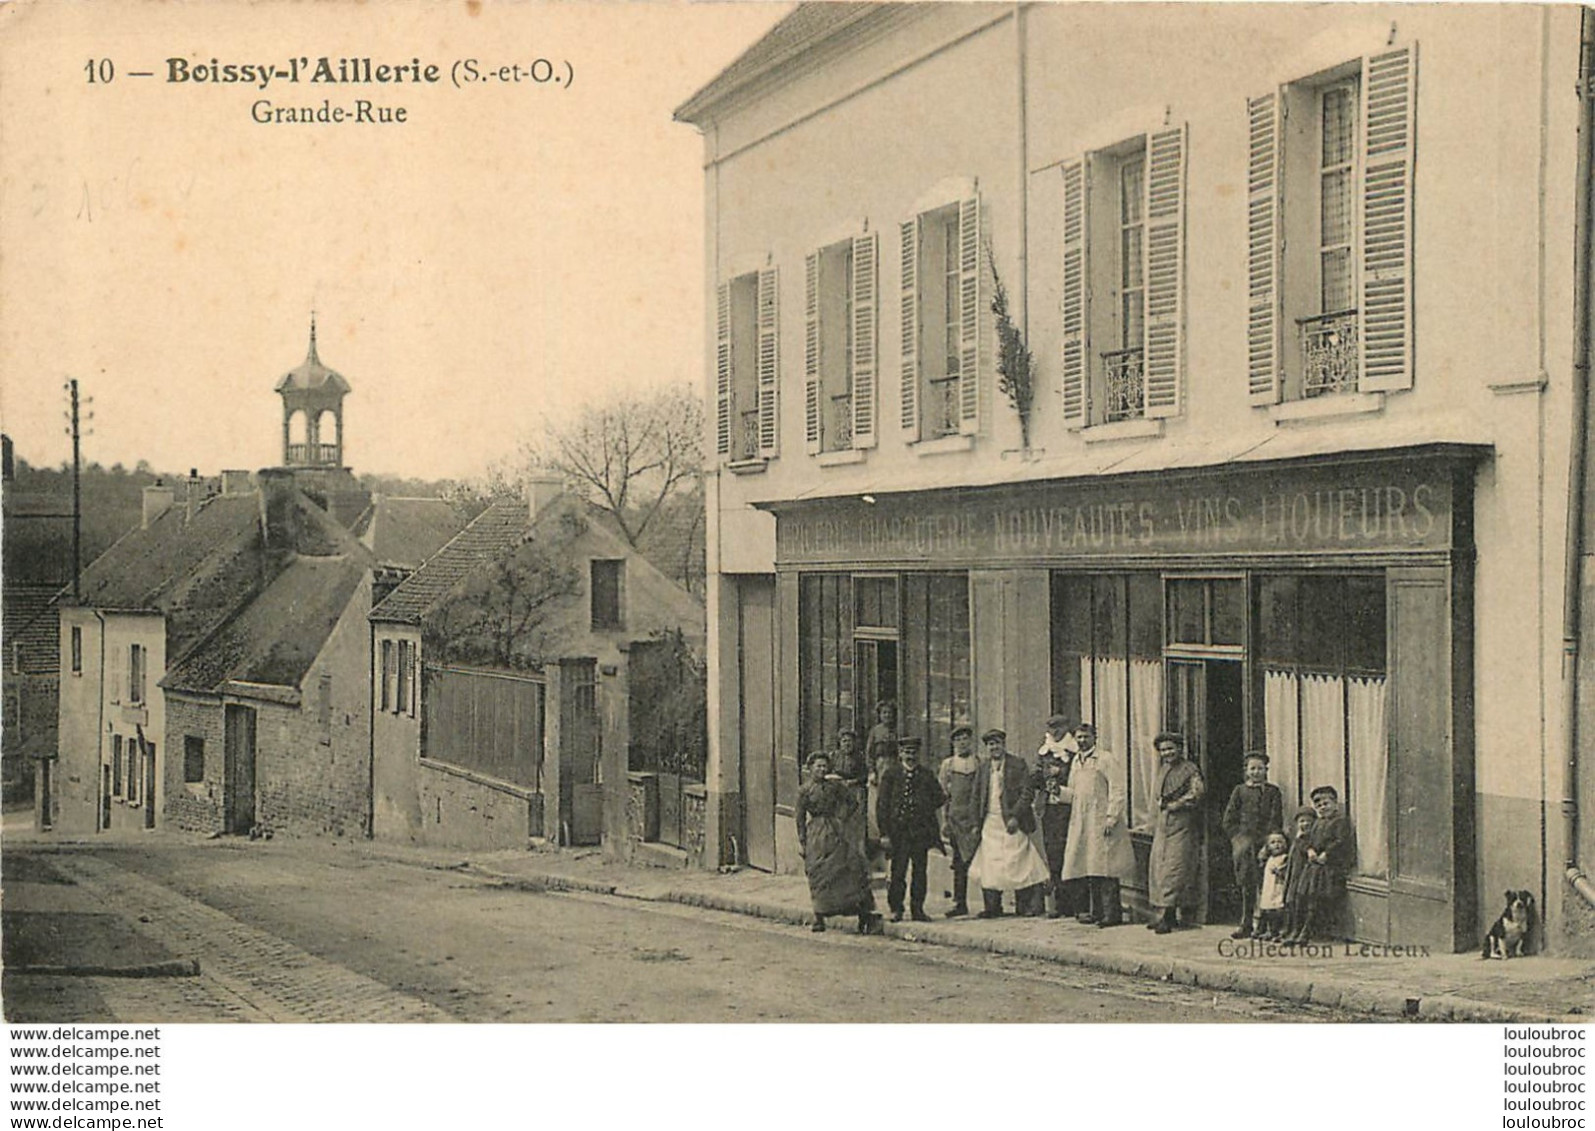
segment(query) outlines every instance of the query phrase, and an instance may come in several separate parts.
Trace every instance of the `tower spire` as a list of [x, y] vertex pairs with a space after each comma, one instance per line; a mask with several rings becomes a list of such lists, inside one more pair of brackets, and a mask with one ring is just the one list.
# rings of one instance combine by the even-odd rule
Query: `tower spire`
[[314, 308], [312, 308], [310, 319], [309, 349], [308, 351], [307, 360], [313, 363], [319, 363], [319, 358], [317, 353], [316, 336], [316, 316]]

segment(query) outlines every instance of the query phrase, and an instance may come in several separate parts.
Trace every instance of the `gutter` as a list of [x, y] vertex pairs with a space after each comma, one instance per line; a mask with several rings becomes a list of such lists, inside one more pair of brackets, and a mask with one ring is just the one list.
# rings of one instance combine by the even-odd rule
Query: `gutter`
[[1589, 385], [1591, 366], [1591, 218], [1592, 131], [1595, 127], [1595, 20], [1590, 9], [1581, 9], [1581, 26], [1578, 89], [1579, 103], [1577, 167], [1575, 190], [1575, 249], [1573, 370], [1567, 542], [1564, 587], [1563, 678], [1567, 685], [1564, 701], [1564, 732], [1567, 737], [1567, 763], [1562, 808], [1566, 880], [1588, 906], [1595, 907], [1595, 885], [1578, 863], [1580, 738], [1579, 731], [1579, 675], [1582, 618], [1581, 597], [1585, 552], [1584, 516], [1589, 432]]

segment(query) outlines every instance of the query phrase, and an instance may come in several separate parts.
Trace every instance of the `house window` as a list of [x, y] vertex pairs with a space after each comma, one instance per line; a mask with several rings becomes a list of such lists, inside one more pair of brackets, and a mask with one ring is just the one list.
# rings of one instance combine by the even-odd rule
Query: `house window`
[[717, 453], [735, 465], [774, 457], [778, 451], [779, 430], [778, 413], [779, 352], [778, 347], [778, 279], [775, 267], [745, 274], [720, 285], [717, 291], [717, 342], [716, 365], [717, 399]]
[[390, 639], [383, 639], [380, 644], [380, 710], [385, 711], [390, 710], [393, 702], [394, 660], [394, 641]]
[[590, 566], [591, 627], [594, 631], [623, 628], [622, 595], [625, 560], [592, 560]]
[[130, 805], [138, 801], [140, 771], [140, 751], [136, 741], [130, 740], [126, 743], [126, 799]]
[[132, 644], [129, 650], [129, 701], [134, 704], [144, 703], [145, 672], [147, 649], [138, 644]]
[[82, 675], [82, 630], [80, 626], [72, 626], [70, 634], [70, 670], [73, 675]]
[[332, 724], [332, 673], [325, 672], [320, 675], [318, 682], [318, 725], [320, 729], [320, 741], [324, 744], [330, 744]]
[[408, 713], [411, 685], [410, 657], [411, 643], [406, 640], [398, 640], [397, 645], [397, 672], [395, 706], [395, 711], [400, 714]]
[[807, 257], [805, 277], [805, 318], [806, 437], [810, 453], [866, 448], [874, 444], [876, 435], [877, 308], [876, 287], [878, 261], [876, 236], [870, 234], [831, 245]]
[[205, 774], [205, 748], [203, 738], [191, 735], [184, 735], [184, 781], [188, 784], [203, 783]]
[[1250, 137], [1248, 176], [1248, 381], [1254, 405], [1343, 393], [1400, 391], [1412, 384], [1412, 226], [1416, 48], [1404, 47], [1294, 81], [1249, 103]]
[[918, 216], [902, 225], [902, 320], [901, 423], [911, 440], [936, 439], [961, 433], [973, 435], [979, 431], [981, 351], [979, 330], [983, 322], [980, 199], [970, 198]]
[[1063, 164], [1063, 405], [1066, 422], [1076, 428], [1136, 419], [1169, 417], [1180, 412], [1183, 358], [1184, 194], [1185, 128], [1181, 126], [1138, 136]]
[[123, 796], [123, 738], [119, 735], [114, 735], [112, 741], [111, 773], [112, 779], [111, 791], [113, 796], [119, 797]]

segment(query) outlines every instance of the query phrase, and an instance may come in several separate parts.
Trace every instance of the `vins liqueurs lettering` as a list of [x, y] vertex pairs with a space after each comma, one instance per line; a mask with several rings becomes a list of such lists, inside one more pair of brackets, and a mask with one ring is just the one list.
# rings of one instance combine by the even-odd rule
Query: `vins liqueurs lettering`
[[275, 79], [288, 83], [367, 84], [438, 83], [442, 77], [439, 64], [422, 64], [418, 57], [399, 63], [378, 62], [369, 57], [320, 57], [314, 60], [302, 55], [281, 62], [225, 63], [213, 57], [207, 62], [195, 62], [179, 57], [167, 58], [167, 82], [172, 83], [249, 84], [263, 90]]

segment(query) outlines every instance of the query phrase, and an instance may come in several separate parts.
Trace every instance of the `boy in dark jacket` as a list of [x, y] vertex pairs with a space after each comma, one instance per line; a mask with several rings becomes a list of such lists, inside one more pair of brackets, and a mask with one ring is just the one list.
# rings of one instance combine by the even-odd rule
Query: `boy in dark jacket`
[[1264, 752], [1252, 751], [1244, 755], [1244, 781], [1233, 789], [1221, 819], [1222, 827], [1230, 839], [1233, 873], [1241, 898], [1240, 925], [1231, 938], [1242, 939], [1251, 935], [1261, 881], [1261, 854], [1267, 837], [1270, 833], [1283, 831], [1283, 797], [1278, 787], [1267, 781], [1269, 758]]
[[894, 923], [903, 919], [905, 887], [912, 866], [912, 880], [908, 892], [911, 914], [914, 921], [929, 921], [924, 906], [927, 889], [927, 856], [932, 847], [942, 848], [938, 814], [946, 798], [932, 771], [919, 764], [920, 740], [911, 736], [898, 739], [898, 760], [883, 771], [877, 801], [877, 822], [882, 834], [890, 843], [890, 865], [888, 900]]

